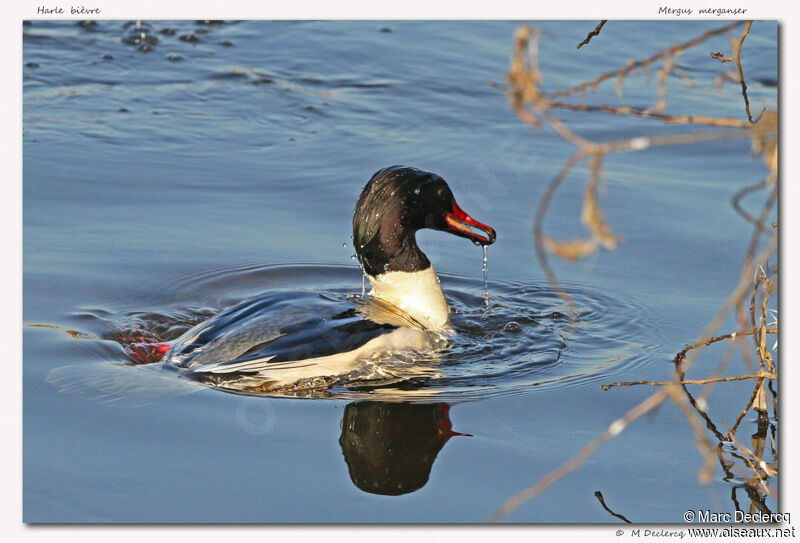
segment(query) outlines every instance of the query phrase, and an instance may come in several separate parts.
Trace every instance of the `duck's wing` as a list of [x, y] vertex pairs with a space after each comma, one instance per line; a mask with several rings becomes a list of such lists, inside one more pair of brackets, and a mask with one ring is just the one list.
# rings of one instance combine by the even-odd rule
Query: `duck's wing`
[[167, 361], [184, 368], [198, 378], [215, 376], [256, 375], [285, 383], [301, 378], [344, 373], [353, 369], [358, 362], [378, 351], [388, 351], [404, 348], [423, 348], [429, 345], [426, 335], [410, 318], [374, 302], [363, 305], [324, 299], [312, 293], [300, 292], [290, 296], [269, 294], [243, 302], [185, 333], [167, 353]]
[[[293, 317], [297, 320], [305, 320], [309, 315], [307, 311], [294, 310], [285, 303], [286, 293], [270, 293], [246, 300], [193, 327], [175, 341], [165, 355], [164, 362], [180, 368], [192, 368], [233, 359], [250, 349], [254, 345], [277, 337], [281, 332], [281, 323], [290, 321]], [[307, 307], [307, 294], [299, 302], [297, 307]]]
[[262, 342], [253, 345], [245, 352], [233, 359], [192, 368], [195, 373], [261, 373], [264, 369], [274, 370], [315, 365], [321, 359], [339, 355], [355, 354], [368, 343], [399, 329], [394, 325], [372, 321], [356, 308], [352, 308], [328, 318], [315, 317], [283, 327], [277, 335]]

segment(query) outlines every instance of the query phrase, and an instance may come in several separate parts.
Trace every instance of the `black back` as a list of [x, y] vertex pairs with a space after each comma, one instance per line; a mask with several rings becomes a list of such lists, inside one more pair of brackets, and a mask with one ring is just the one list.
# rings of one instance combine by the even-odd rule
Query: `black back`
[[191, 368], [200, 373], [208, 367], [234, 366], [245, 362], [272, 357], [265, 365], [327, 356], [357, 349], [377, 337], [397, 329], [398, 325], [371, 320], [349, 301], [334, 301], [306, 291], [277, 291], [262, 294], [226, 310], [193, 329], [177, 340], [169, 352], [166, 361], [180, 367]]

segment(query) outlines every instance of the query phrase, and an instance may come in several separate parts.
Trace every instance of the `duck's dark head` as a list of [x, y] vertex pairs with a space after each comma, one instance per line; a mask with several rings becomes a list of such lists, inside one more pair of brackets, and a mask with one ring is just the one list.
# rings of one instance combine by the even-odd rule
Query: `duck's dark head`
[[458, 206], [448, 185], [440, 175], [409, 167], [393, 166], [377, 171], [364, 188], [357, 203], [353, 220], [353, 238], [357, 254], [362, 265], [369, 275], [376, 276], [389, 271], [400, 271], [411, 272], [423, 270], [430, 266], [430, 262], [418, 247], [415, 240], [415, 233], [423, 227], [447, 232], [468, 239], [479, 245], [489, 245], [495, 241], [496, 235], [493, 229], [473, 219]]

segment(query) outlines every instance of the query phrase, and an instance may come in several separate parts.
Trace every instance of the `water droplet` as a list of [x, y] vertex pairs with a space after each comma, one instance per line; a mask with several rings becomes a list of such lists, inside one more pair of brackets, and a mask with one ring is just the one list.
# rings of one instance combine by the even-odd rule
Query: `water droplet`
[[385, 263], [383, 267], [384, 272], [389, 270], [389, 264], [387, 263]]
[[366, 284], [366, 272], [362, 270], [362, 290], [361, 294], [362, 298], [365, 296]]
[[421, 190], [420, 186], [418, 186], [414, 189], [414, 193], [418, 195], [420, 194]]
[[356, 254], [352, 254], [350, 257], [350, 258], [355, 260], [356, 258]]
[[518, 333], [522, 331], [521, 327], [518, 323], [514, 321], [510, 321], [503, 327], [504, 331], [511, 333]]
[[488, 309], [489, 303], [488, 277], [488, 246], [484, 245], [483, 248], [483, 268], [484, 290], [484, 304]]
[[345, 242], [343, 242], [342, 245], [342, 247], [347, 247], [347, 243]]

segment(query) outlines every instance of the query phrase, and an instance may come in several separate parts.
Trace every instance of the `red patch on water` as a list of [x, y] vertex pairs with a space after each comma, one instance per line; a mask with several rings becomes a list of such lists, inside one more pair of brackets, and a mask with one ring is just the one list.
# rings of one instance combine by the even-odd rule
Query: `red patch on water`
[[158, 362], [164, 357], [171, 344], [162, 341], [158, 335], [148, 330], [137, 328], [116, 328], [110, 336], [107, 337], [121, 344], [126, 355], [136, 364], [150, 364]]
[[116, 341], [121, 344], [142, 343], [160, 343], [161, 341], [160, 337], [156, 334], [147, 330], [139, 328], [117, 328], [107, 337]]
[[162, 342], [160, 343], [131, 343], [123, 346], [124, 351], [133, 362], [137, 364], [149, 364], [159, 362], [164, 356], [170, 347], [169, 343]]

